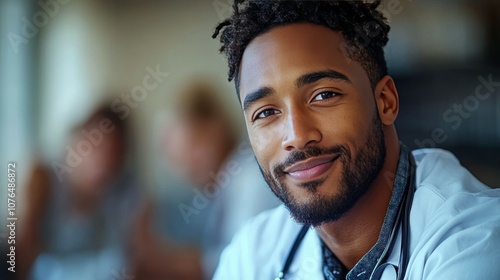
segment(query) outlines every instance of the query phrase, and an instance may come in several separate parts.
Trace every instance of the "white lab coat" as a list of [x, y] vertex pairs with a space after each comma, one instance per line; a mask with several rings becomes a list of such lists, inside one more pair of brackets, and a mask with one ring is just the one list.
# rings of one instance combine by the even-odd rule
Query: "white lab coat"
[[[416, 176], [416, 189], [410, 215], [410, 238], [409, 247], [410, 257], [405, 279], [454, 279], [491, 279], [496, 280], [500, 279], [500, 189], [491, 189], [480, 182], [467, 171], [451, 153], [437, 149], [424, 149], [413, 151], [417, 163]], [[249, 221], [235, 236], [231, 244], [224, 250], [214, 280], [243, 280], [247, 279], [258, 280], [274, 279], [281, 270], [292, 245], [301, 227], [292, 220], [287, 209], [282, 206], [263, 213]], [[289, 271], [287, 279], [302, 279], [307, 280], [324, 279], [322, 272], [322, 258], [319, 235], [310, 228], [299, 248]], [[399, 260], [401, 241], [401, 230], [388, 260], [396, 266]], [[381, 279], [396, 279], [393, 269], [387, 268]]]

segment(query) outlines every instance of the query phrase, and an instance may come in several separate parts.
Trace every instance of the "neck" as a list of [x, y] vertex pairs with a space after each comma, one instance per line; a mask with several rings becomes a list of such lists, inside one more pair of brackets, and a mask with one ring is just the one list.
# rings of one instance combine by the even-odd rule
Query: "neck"
[[380, 233], [390, 200], [399, 157], [399, 143], [396, 137], [393, 141], [386, 139], [387, 152], [386, 156], [386, 160], [382, 169], [370, 188], [346, 214], [336, 221], [320, 225], [316, 229], [322, 240], [335, 255], [343, 264], [349, 270], [374, 246], [378, 239]]

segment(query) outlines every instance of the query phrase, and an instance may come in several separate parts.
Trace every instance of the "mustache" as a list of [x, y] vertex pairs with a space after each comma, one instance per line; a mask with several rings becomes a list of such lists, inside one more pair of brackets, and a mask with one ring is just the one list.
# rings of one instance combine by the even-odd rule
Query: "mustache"
[[298, 162], [303, 161], [309, 158], [327, 155], [339, 155], [340, 158], [349, 158], [350, 154], [348, 150], [344, 146], [336, 145], [331, 147], [327, 148], [315, 146], [308, 147], [307, 149], [299, 151], [296, 150], [290, 153], [288, 157], [281, 163], [278, 164], [273, 167], [274, 174], [278, 175], [278, 177], [284, 176], [284, 169]]

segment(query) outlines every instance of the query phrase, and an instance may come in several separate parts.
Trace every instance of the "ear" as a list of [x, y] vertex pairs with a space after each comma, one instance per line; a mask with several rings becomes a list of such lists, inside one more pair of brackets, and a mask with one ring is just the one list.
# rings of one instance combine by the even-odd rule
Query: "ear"
[[390, 76], [386, 75], [379, 81], [375, 88], [375, 96], [374, 96], [380, 118], [381, 122], [385, 125], [392, 125], [396, 119], [399, 111], [399, 98], [397, 90], [394, 81]]

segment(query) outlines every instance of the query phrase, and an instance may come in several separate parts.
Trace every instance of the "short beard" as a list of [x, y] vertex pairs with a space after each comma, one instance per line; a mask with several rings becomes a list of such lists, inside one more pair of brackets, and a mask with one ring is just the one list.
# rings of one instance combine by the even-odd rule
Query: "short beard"
[[[293, 151], [283, 163], [275, 165], [272, 169], [272, 173], [268, 170], [264, 171], [259, 164], [262, 174], [274, 193], [284, 204], [289, 210], [295, 221], [302, 224], [308, 224], [314, 227], [330, 222], [338, 220], [351, 209], [362, 196], [367, 192], [382, 169], [385, 161], [386, 151], [385, 142], [381, 123], [378, 113], [373, 118], [370, 132], [364, 146], [358, 151], [358, 155], [353, 159], [351, 153], [346, 147], [337, 145], [329, 148], [323, 148], [316, 146], [312, 146], [302, 151]], [[318, 193], [317, 188], [324, 183], [324, 179], [315, 180], [298, 186], [308, 189], [312, 197], [308, 203], [300, 203], [290, 192], [284, 181], [286, 175], [284, 169], [293, 164], [311, 157], [316, 157], [322, 155], [339, 155], [337, 159], [343, 166], [338, 193], [332, 196], [326, 196]]]

